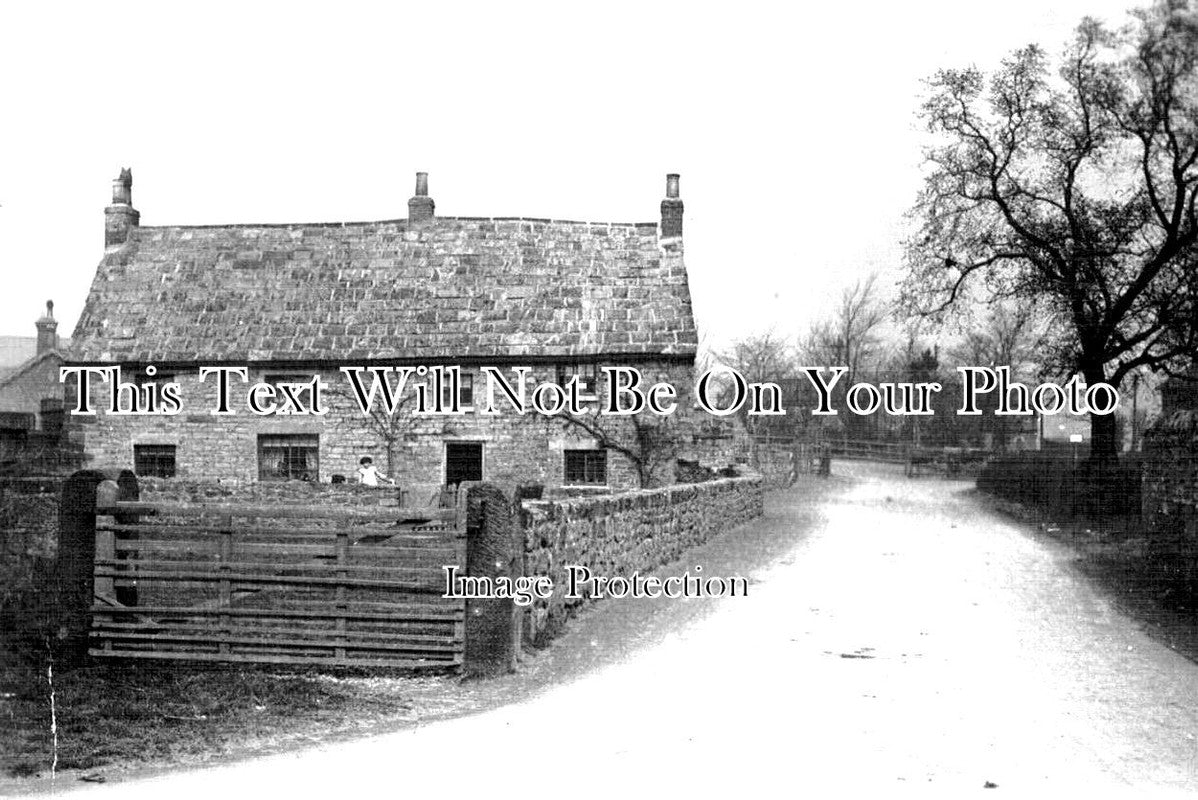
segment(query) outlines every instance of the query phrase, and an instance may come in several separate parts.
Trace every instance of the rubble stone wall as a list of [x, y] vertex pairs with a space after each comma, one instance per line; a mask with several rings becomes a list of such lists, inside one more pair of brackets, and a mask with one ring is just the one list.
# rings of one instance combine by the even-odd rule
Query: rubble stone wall
[[542, 503], [526, 503], [523, 514], [525, 541], [525, 575], [548, 575], [556, 588], [551, 597], [533, 603], [525, 631], [526, 638], [536, 642], [555, 634], [573, 609], [586, 600], [567, 598], [567, 565], [585, 566], [597, 575], [630, 577], [634, 571], [649, 574], [657, 567], [677, 560], [689, 549], [763, 514], [763, 479], [756, 475], [591, 498]]

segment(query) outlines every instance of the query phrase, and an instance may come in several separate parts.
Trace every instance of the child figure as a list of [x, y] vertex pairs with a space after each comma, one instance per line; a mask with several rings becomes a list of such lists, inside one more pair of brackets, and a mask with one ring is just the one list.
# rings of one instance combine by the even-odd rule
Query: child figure
[[357, 472], [359, 481], [362, 485], [369, 486], [380, 486], [380, 480], [389, 482], [393, 487], [395, 485], [394, 481], [379, 471], [372, 463], [372, 459], [367, 456], [360, 459], [360, 466]]

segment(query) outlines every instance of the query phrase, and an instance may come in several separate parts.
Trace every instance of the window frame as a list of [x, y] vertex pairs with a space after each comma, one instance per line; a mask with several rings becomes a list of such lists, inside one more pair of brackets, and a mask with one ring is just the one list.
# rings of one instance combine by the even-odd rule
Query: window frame
[[[459, 388], [460, 406], [464, 408], [473, 405], [474, 377], [474, 373], [462, 371], [459, 376], [460, 380]], [[442, 387], [442, 407], [448, 409], [452, 407], [452, 402], [451, 385], [449, 380], [445, 380]]]
[[559, 386], [565, 388], [572, 377], [579, 376], [579, 391], [581, 396], [598, 397], [598, 385], [600, 372], [597, 364], [589, 362], [577, 362], [572, 364], [566, 363], [560, 363], [556, 365], [556, 380]]
[[[320, 434], [298, 433], [258, 433], [256, 442], [258, 482], [283, 482], [291, 480], [304, 480], [318, 484], [320, 477]], [[283, 451], [268, 457], [273, 458], [282, 457], [280, 464], [286, 464], [285, 474], [278, 469], [268, 469], [266, 465], [268, 451]], [[305, 453], [302, 467], [292, 462], [296, 450]]]
[[[149, 443], [133, 444], [133, 459], [134, 473], [139, 477], [150, 477], [167, 479], [176, 477], [178, 473], [178, 446], [173, 444]], [[160, 470], [156, 468], [169, 455], [169, 474], [162, 474], [167, 470]], [[148, 463], [155, 466], [148, 469], [143, 469], [143, 465]], [[160, 452], [148, 452], [156, 450]]]
[[[609, 485], [608, 452], [606, 448], [569, 448], [563, 450], [563, 485], [570, 486], [579, 486], [596, 487]], [[598, 480], [587, 479], [594, 469], [593, 460], [599, 460], [600, 476]], [[575, 471], [572, 479], [571, 458], [582, 458], [582, 463]], [[580, 475], [581, 479], [575, 479]]]

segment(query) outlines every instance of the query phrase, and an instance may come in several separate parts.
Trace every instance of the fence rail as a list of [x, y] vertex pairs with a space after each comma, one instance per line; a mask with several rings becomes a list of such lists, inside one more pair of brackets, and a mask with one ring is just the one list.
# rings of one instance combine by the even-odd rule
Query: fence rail
[[400, 667], [452, 667], [462, 664], [465, 635], [465, 601], [443, 597], [444, 565], [466, 566], [465, 493], [453, 508], [372, 509], [314, 506], [209, 505], [205, 506], [98, 499], [96, 507], [94, 576], [95, 601], [91, 607], [90, 654], [99, 658]]

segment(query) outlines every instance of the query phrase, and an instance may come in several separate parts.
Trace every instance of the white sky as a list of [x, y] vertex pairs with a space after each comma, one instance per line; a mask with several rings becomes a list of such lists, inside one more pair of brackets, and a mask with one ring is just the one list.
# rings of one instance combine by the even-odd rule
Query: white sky
[[845, 285], [870, 270], [896, 270], [903, 216], [918, 190], [921, 133], [916, 117], [922, 80], [939, 66], [990, 65], [1012, 48], [1038, 40], [1055, 53], [1084, 13], [1122, 22], [1128, 0], [1011, 0], [1003, 4], [928, 1], [805, 4], [489, 3], [471, 7], [426, 1], [416, 4], [195, 4], [186, 12], [164, 3], [10, 4], [0, 23], [0, 270], [0, 334], [30, 335], [46, 299], [54, 298], [61, 334], [71, 333], [103, 249], [103, 210], [120, 167], [134, 168], [134, 203], [145, 225], [390, 219], [405, 217], [417, 170], [428, 171], [438, 215], [525, 216], [619, 221], [655, 221], [667, 171], [681, 172], [688, 268], [700, 332], [713, 344], [770, 327], [788, 335], [801, 331]]

